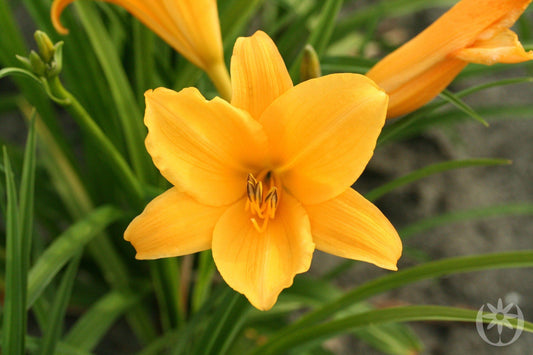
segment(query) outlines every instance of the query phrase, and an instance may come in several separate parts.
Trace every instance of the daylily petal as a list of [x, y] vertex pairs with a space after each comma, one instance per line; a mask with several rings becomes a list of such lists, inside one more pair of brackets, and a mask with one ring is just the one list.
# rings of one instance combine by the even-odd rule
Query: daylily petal
[[257, 31], [252, 37], [242, 37], [238, 38], [234, 47], [233, 55], [231, 61], [231, 74], [233, 91], [231, 104], [237, 107], [242, 108], [250, 113], [254, 118], [258, 119], [262, 112], [278, 97], [293, 86], [293, 84], [282, 58], [276, 46], [267, 34], [261, 31]]
[[[196, 65], [205, 70], [215, 63], [223, 62], [223, 54], [222, 45], [216, 0], [155, 0], [151, 1], [135, 0], [104, 0], [104, 1], [118, 5], [124, 8], [156, 33], [179, 52]], [[66, 34], [67, 30], [61, 25], [59, 18], [64, 8], [76, 0], [55, 0], [52, 5], [51, 15], [54, 26], [58, 32]]]
[[288, 194], [283, 194], [275, 218], [270, 221], [265, 231], [261, 233], [251, 224], [249, 212], [245, 211], [245, 199], [240, 201], [228, 209], [216, 224], [213, 236], [212, 252], [217, 268], [227, 284], [237, 291], [244, 294], [255, 307], [261, 310], [268, 310], [274, 305], [280, 292], [291, 285], [296, 274], [307, 271], [310, 265], [314, 248], [310, 231], [309, 221], [306, 212], [298, 202]]
[[334, 74], [306, 81], [294, 87], [281, 96], [269, 106], [260, 118], [271, 144], [271, 161], [282, 181], [283, 186], [304, 204], [319, 203], [337, 196], [352, 184], [362, 172], [372, 155], [379, 134], [384, 123], [387, 106], [387, 95], [365, 76], [354, 74]]
[[389, 103], [387, 113], [387, 118], [397, 117], [410, 112], [422, 106], [431, 100], [448, 86], [459, 73], [465, 68], [468, 63], [459, 59], [451, 58], [432, 68], [419, 75], [416, 80], [407, 82], [388, 93], [389, 97]]
[[[443, 88], [450, 83], [458, 72], [459, 65], [450, 62], [456, 61], [461, 50], [474, 46], [477, 41], [488, 40], [512, 25], [532, 0], [462, 0], [421, 33], [376, 64], [366, 75], [372, 79], [391, 96], [388, 118], [413, 111], [440, 93]], [[434, 78], [440, 77], [441, 81], [436, 86], [428, 86], [425, 90], [427, 99], [422, 104], [418, 96], [421, 82], [429, 77]], [[400, 100], [395, 98], [400, 92], [404, 99]], [[478, 61], [479, 55], [471, 57]], [[396, 105], [401, 105], [404, 109], [400, 110]], [[470, 59], [466, 55], [463, 59]]]
[[491, 38], [484, 40], [478, 40], [470, 47], [462, 49], [453, 54], [457, 58], [472, 63], [476, 63], [490, 65], [497, 63], [519, 63], [533, 59], [533, 51], [526, 52], [519, 41], [517, 34], [507, 28], [496, 34]]
[[402, 253], [402, 243], [395, 229], [378, 208], [351, 188], [336, 198], [317, 205], [308, 205], [304, 206], [310, 218], [313, 237], [317, 249], [332, 254], [346, 258], [372, 263], [380, 267], [392, 270], [397, 270], [396, 264]]
[[185, 255], [209, 249], [211, 247], [212, 235], [216, 222], [227, 208], [223, 207], [210, 207], [201, 204], [185, 193], [179, 192], [177, 188], [171, 188], [151, 201], [146, 207], [144, 211], [131, 222], [124, 234], [124, 239], [132, 243], [137, 252], [136, 259], [153, 259]]
[[246, 179], [249, 172], [257, 169], [259, 163], [263, 163], [266, 149], [266, 137], [260, 124], [243, 111], [235, 108], [225, 101], [219, 98], [208, 101], [194, 88], [188, 88], [178, 92], [158, 87], [155, 91], [148, 90], [145, 95], [146, 103], [145, 123], [149, 131], [146, 141], [146, 146], [155, 164], [165, 178], [196, 198], [200, 202], [214, 206], [226, 205], [234, 202], [244, 195], [246, 188]]

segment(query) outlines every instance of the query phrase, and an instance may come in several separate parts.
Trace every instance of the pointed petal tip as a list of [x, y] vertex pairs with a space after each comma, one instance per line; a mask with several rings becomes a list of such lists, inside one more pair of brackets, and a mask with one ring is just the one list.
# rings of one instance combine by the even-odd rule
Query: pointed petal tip
[[295, 276], [308, 270], [310, 266], [313, 252], [315, 247], [312, 239], [308, 217], [304, 210], [295, 199], [286, 194], [283, 198], [276, 213], [276, 218], [271, 220], [264, 232], [258, 232], [248, 219], [249, 215], [245, 210], [245, 199], [229, 208], [216, 224], [213, 236], [212, 248], [214, 261], [221, 276], [230, 287], [240, 293], [244, 294], [252, 305], [260, 310], [267, 310], [272, 308], [281, 292], [292, 285]]
[[282, 57], [273, 41], [265, 32], [257, 31], [252, 36], [246, 37], [239, 37], [235, 44], [231, 60], [232, 105], [245, 110], [257, 119], [272, 102], [293, 86], [293, 84]]
[[377, 266], [381, 268], [386, 269], [392, 271], [398, 271], [397, 262], [395, 261], [389, 264], [387, 263], [379, 264], [374, 264]]
[[253, 306], [260, 311], [268, 311], [273, 308], [273, 307], [277, 301], [279, 294], [267, 299], [259, 300], [255, 299], [251, 296], [245, 295], [248, 300], [252, 306]]
[[52, 23], [57, 32], [63, 35], [65, 35], [69, 33], [68, 29], [63, 26], [60, 21], [60, 18], [61, 14], [66, 7], [67, 6], [75, 0], [55, 0], [52, 5], [51, 10], [51, 17]]

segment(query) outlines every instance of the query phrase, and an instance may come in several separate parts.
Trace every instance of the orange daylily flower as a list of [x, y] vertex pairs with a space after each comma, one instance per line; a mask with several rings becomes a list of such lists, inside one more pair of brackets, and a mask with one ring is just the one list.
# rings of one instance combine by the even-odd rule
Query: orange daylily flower
[[344, 257], [369, 262], [387, 269], [396, 270], [396, 263], [401, 254], [402, 244], [395, 229], [377, 207], [350, 188], [368, 163], [385, 120], [387, 95], [365, 76], [354, 74], [334, 74], [306, 81], [294, 87], [284, 63], [274, 43], [264, 32], [256, 32], [252, 37], [238, 39], [234, 49], [231, 66], [233, 97], [231, 104], [217, 97], [208, 102], [195, 87], [176, 92], [163, 88], [146, 92], [146, 108], [145, 121], [149, 131], [146, 141], [147, 149], [161, 173], [175, 186], [151, 201], [142, 213], [131, 222], [124, 236], [136, 249], [138, 259], [151, 259], [184, 255], [212, 248], [213, 258], [220, 273], [229, 286], [246, 296], [255, 307], [265, 311], [273, 306], [281, 290], [291, 285], [295, 275], [309, 270], [314, 248]]
[[[210, 77], [223, 97], [229, 98], [231, 93], [231, 86], [229, 80], [229, 75], [225, 66], [223, 55], [223, 49], [216, 0], [155, 0], [151, 1], [137, 0], [102, 0], [120, 6], [124, 8], [158, 35], [176, 50], [194, 64], [206, 72]], [[61, 24], [59, 18], [65, 7], [76, 0], [54, 0], [51, 11], [52, 23], [58, 32], [64, 34], [69, 33]]]
[[431, 100], [443, 90], [468, 63], [477, 63], [489, 65], [496, 63], [517, 63], [533, 59], [533, 52], [526, 52], [514, 32], [509, 29], [528, 6], [531, 0], [462, 0], [421, 33], [376, 64], [366, 75], [372, 79], [387, 92], [390, 98], [387, 117], [392, 118], [415, 110]]

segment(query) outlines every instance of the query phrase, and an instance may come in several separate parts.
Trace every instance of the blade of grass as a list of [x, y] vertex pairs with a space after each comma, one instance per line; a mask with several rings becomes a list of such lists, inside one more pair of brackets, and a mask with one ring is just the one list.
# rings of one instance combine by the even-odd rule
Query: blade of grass
[[439, 96], [456, 107], [463, 112], [473, 119], [481, 123], [486, 127], [490, 126], [482, 117], [463, 101], [459, 97], [446, 89], [441, 92]]
[[199, 262], [196, 281], [194, 284], [192, 299], [192, 311], [193, 313], [200, 309], [208, 297], [210, 291], [210, 287], [212, 282], [212, 278], [215, 271], [215, 266], [213, 261], [212, 254], [209, 250], [199, 253]]
[[2, 349], [5, 354], [23, 354], [26, 331], [25, 327], [26, 321], [25, 299], [23, 298], [25, 285], [21, 281], [24, 274], [22, 257], [21, 224], [25, 222], [20, 220], [15, 182], [11, 165], [6, 149], [4, 146], [3, 155], [6, 185], [7, 204], [6, 213], [6, 252], [4, 308], [2, 332]]
[[65, 315], [74, 282], [78, 268], [79, 263], [83, 252], [80, 250], [77, 255], [72, 258], [63, 276], [59, 287], [56, 293], [50, 313], [47, 326], [44, 331], [38, 354], [43, 355], [52, 355], [56, 353], [56, 348], [57, 348], [62, 329], [63, 322], [62, 321]]
[[[351, 14], [343, 17], [344, 18], [337, 23], [333, 37], [334, 41], [344, 37], [356, 29], [360, 29], [366, 22], [368, 18], [372, 18], [379, 14], [384, 17], [397, 16], [401, 16], [425, 9], [431, 5], [431, 7], [442, 6], [452, 6], [457, 1], [451, 0], [434, 0], [430, 3], [426, 0], [387, 0], [387, 1], [371, 2], [366, 6], [358, 9]], [[386, 6], [382, 6], [382, 2], [386, 2]]]
[[466, 221], [470, 221], [492, 217], [499, 217], [509, 215], [533, 215], [533, 204], [524, 204], [510, 204], [465, 210], [456, 211], [425, 219], [403, 228], [398, 231], [403, 240], [404, 240], [414, 235], [443, 225]]
[[126, 293], [118, 291], [112, 291], [104, 296], [81, 317], [73, 326], [64, 338], [64, 343], [74, 346], [78, 349], [84, 351], [91, 351], [108, 331], [110, 326], [131, 307], [140, 300], [145, 292], [141, 291], [133, 293]]
[[[322, 341], [333, 336], [339, 335], [355, 328], [359, 328], [371, 325], [394, 322], [421, 321], [444, 321], [467, 322], [476, 322], [478, 318], [478, 311], [453, 307], [437, 306], [405, 306], [375, 310], [336, 320], [331, 321], [327, 323], [301, 329], [297, 329], [289, 335], [274, 342], [270, 342], [253, 353], [265, 355], [284, 354], [289, 350], [293, 350], [299, 347], [318, 340]], [[507, 319], [515, 329], [520, 328], [528, 332], [533, 332], [533, 323], [527, 322], [523, 322], [523, 329], [521, 326], [522, 322], [518, 319], [510, 318], [493, 320], [481, 316], [484, 323], [494, 322], [498, 324], [504, 325]]]
[[[202, 335], [207, 327], [213, 327], [212, 323], [216, 323], [219, 320], [212, 316], [216, 312], [224, 308], [227, 302], [226, 302], [235, 292], [227, 286], [224, 285], [217, 288], [211, 295], [208, 302], [204, 303], [203, 307], [198, 311], [190, 316], [187, 321], [187, 326], [182, 328], [180, 331], [180, 336], [176, 338], [171, 347], [171, 351], [166, 352], [173, 355], [189, 355], [193, 353], [193, 348], [196, 344], [198, 337]], [[172, 334], [175, 330], [167, 331], [167, 334]], [[157, 347], [153, 346], [155, 350]]]
[[398, 355], [409, 355], [421, 353], [423, 347], [422, 343], [407, 325], [400, 323], [384, 323], [377, 325], [373, 324], [358, 328], [353, 332], [357, 337], [363, 340], [374, 348], [387, 354]]
[[256, 11], [266, 0], [231, 0], [227, 1], [219, 2], [219, 14], [221, 29], [225, 51], [226, 53], [232, 50], [235, 40], [238, 36], [243, 34], [243, 29], [247, 24]]
[[167, 258], [159, 260], [150, 261], [150, 270], [154, 288], [160, 309], [160, 315], [164, 331], [181, 326], [184, 320], [184, 314], [180, 306], [179, 284], [180, 282], [180, 267], [177, 258]]
[[[19, 281], [23, 286], [21, 297], [23, 302], [26, 303], [27, 295], [28, 270], [29, 268], [34, 216], [35, 173], [36, 165], [36, 134], [35, 125], [36, 113], [34, 109], [29, 124], [29, 130], [24, 155], [19, 196], [19, 203], [20, 227], [21, 255], [20, 255], [22, 266], [21, 278]], [[24, 320], [23, 328], [26, 329], [26, 316]]]
[[53, 96], [61, 100], [61, 103], [72, 116], [83, 131], [93, 142], [100, 151], [102, 160], [105, 161], [116, 174], [118, 179], [124, 182], [124, 186], [128, 189], [129, 194], [127, 194], [132, 204], [140, 207], [143, 203], [143, 192], [138, 179], [132, 171], [124, 158], [109, 139], [103, 132], [86, 110], [72, 94], [64, 88], [58, 77], [55, 77], [48, 81], [48, 86]]
[[[36, 123], [39, 136], [47, 154], [44, 155], [45, 165], [55, 187], [60, 193], [61, 199], [67, 207], [69, 213], [74, 220], [82, 219], [94, 209], [92, 202], [78, 175], [56, 143], [44, 124], [40, 124], [38, 119]], [[87, 245], [89, 252], [99, 267], [104, 278], [112, 288], [126, 291], [130, 289], [130, 276], [126, 267], [108, 236], [103, 231]], [[150, 342], [155, 336], [155, 329], [149, 316], [143, 306], [139, 305], [128, 312], [127, 318], [132, 328], [141, 341]], [[21, 109], [25, 112], [26, 105], [22, 105]]]
[[222, 305], [214, 315], [213, 319], [217, 321], [211, 321], [199, 342], [195, 354], [198, 355], [221, 355], [226, 353], [233, 340], [244, 324], [249, 306], [248, 301], [240, 294], [236, 293], [232, 293], [223, 301]]
[[143, 124], [141, 118], [142, 116], [127, 78], [121, 65], [117, 53], [109, 36], [107, 31], [94, 8], [94, 4], [83, 2], [75, 2], [75, 7], [87, 33], [94, 51], [104, 72], [119, 115], [121, 126], [126, 140], [127, 148], [130, 157], [135, 171], [142, 181], [148, 181], [155, 176], [152, 164], [144, 148], [144, 138], [146, 135], [146, 129]]
[[150, 31], [142, 24], [138, 21], [134, 21], [133, 26], [133, 31], [134, 71], [135, 85], [137, 101], [142, 103], [144, 100], [144, 92], [150, 88], [153, 81], [154, 58], [153, 51], [154, 48], [153, 33]]
[[28, 297], [27, 308], [30, 308], [33, 303], [63, 266], [78, 252], [88, 243], [101, 233], [107, 226], [119, 219], [123, 215], [120, 211], [113, 207], [109, 206], [103, 206], [96, 209], [85, 217], [73, 225], [68, 229], [53, 242], [37, 260], [35, 264], [31, 269], [29, 273], [28, 284]]
[[308, 313], [279, 332], [270, 339], [275, 342], [299, 328], [303, 329], [332, 316], [340, 310], [374, 295], [418, 281], [458, 273], [494, 269], [525, 267], [533, 267], [533, 251], [519, 251], [513, 252], [499, 253], [462, 257], [449, 258], [442, 260], [427, 263], [399, 271], [370, 281], [346, 293], [335, 301], [327, 304]]
[[[391, 141], [400, 136], [405, 132], [409, 130], [421, 130], [420, 126], [424, 127], [434, 125], [434, 121], [443, 115], [439, 112], [438, 117], [429, 117], [433, 112], [447, 103], [446, 101], [439, 101], [430, 103], [418, 110], [397, 120], [391, 124], [387, 125], [383, 130], [378, 140], [378, 146]], [[457, 93], [454, 95], [460, 98], [491, 88], [501, 86], [525, 83], [533, 81], [533, 78], [529, 77], [524, 77], [522, 78], [516, 78], [500, 80], [489, 83], [482, 84], [468, 88]], [[486, 115], [493, 113], [489, 108], [488, 114], [486, 110], [482, 110], [483, 114]]]
[[[60, 341], [57, 346], [57, 350], [56, 355], [92, 355], [92, 353], [85, 351], [80, 350], [73, 346], [66, 344]], [[33, 354], [37, 352], [42, 341], [40, 338], [33, 337], [31, 336], [27, 336], [27, 340], [26, 349], [28, 353]]]
[[325, 56], [321, 61], [321, 67], [324, 74], [339, 73], [339, 72], [354, 73], [365, 73], [377, 62], [374, 60], [361, 57], [331, 56]]
[[457, 169], [479, 166], [485, 166], [506, 165], [511, 164], [511, 161], [503, 159], [478, 158], [480, 159], [468, 159], [442, 162], [430, 165], [414, 171], [406, 175], [391, 181], [379, 187], [372, 190], [365, 195], [366, 198], [371, 201], [375, 201], [381, 197], [397, 188], [429, 176], [439, 173]]

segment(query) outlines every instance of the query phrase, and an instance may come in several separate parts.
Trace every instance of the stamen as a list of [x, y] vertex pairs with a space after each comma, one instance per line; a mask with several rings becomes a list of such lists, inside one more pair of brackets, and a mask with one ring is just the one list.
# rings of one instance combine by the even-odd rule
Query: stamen
[[[252, 174], [248, 174], [246, 189], [247, 199], [245, 207], [245, 211], [250, 211], [253, 217], [255, 215], [263, 221], [259, 222], [255, 217], [249, 219], [258, 232], [265, 232], [269, 219], [273, 219], [279, 202], [279, 194], [277, 184], [279, 182], [272, 173], [269, 171], [257, 175], [264, 178], [257, 180]], [[263, 183], [268, 187], [268, 192], [264, 196]]]
[[250, 174], [248, 175], [247, 186], [247, 192], [248, 200], [249, 200], [253, 201], [255, 196], [255, 190], [257, 182], [254, 177]]
[[258, 204], [262, 204], [263, 202], [262, 198], [263, 196], [263, 189], [262, 182], [258, 182], [257, 186], [256, 184], [255, 195], [255, 200]]

